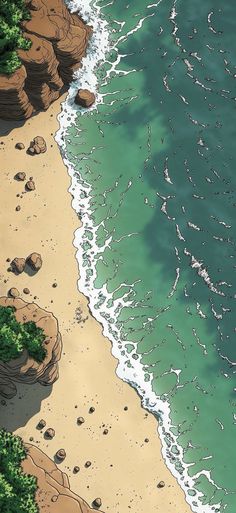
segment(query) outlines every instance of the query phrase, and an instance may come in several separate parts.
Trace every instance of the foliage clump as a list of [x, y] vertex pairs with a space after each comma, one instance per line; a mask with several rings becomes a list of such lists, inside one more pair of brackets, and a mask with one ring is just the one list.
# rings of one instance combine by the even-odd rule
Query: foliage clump
[[26, 452], [21, 438], [14, 435], [0, 428], [0, 509], [1, 513], [38, 513], [39, 510], [35, 500], [35, 495], [37, 488], [37, 479], [33, 476], [22, 473], [21, 463], [26, 457]]
[[38, 362], [42, 362], [46, 355], [46, 351], [43, 345], [46, 337], [44, 331], [40, 328], [36, 326], [35, 322], [31, 321], [21, 323], [16, 320], [14, 307], [8, 307], [0, 306], [0, 360], [7, 362], [12, 359], [19, 357], [25, 348], [28, 352], [29, 356]]
[[17, 54], [17, 49], [21, 49], [26, 50], [30, 48], [31, 44], [30, 40], [25, 38], [23, 35], [21, 27], [21, 22], [25, 20], [30, 19], [30, 15], [25, 3], [25, 0], [0, 0], [0, 73], [6, 74], [10, 74], [12, 73], [21, 66], [21, 62]]

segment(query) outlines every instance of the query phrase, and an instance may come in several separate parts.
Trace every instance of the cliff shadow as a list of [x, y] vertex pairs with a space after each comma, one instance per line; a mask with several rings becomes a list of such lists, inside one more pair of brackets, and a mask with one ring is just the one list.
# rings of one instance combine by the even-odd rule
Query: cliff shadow
[[27, 120], [13, 121], [0, 119], [0, 137], [5, 137], [9, 135], [15, 128], [19, 128], [23, 126]]
[[37, 413], [40, 412], [41, 406], [41, 402], [51, 394], [52, 386], [43, 386], [37, 383], [33, 385], [29, 385], [17, 383], [17, 392], [16, 396], [9, 400], [1, 398], [0, 403], [0, 426], [12, 432], [21, 427], [25, 426], [29, 419]]

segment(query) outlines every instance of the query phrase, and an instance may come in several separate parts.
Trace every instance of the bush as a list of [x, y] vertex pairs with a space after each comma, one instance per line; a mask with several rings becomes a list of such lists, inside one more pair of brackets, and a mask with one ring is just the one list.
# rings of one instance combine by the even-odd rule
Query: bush
[[25, 0], [0, 0], [0, 73], [9, 74], [13, 73], [18, 68], [21, 66], [21, 62], [17, 54], [17, 49], [22, 49], [26, 50], [30, 48], [31, 42], [22, 35], [21, 22], [30, 18], [29, 12], [26, 7]]
[[23, 474], [21, 467], [21, 463], [26, 457], [26, 451], [20, 438], [0, 428], [0, 509], [1, 513], [38, 513], [39, 510], [35, 500], [35, 495], [37, 488], [37, 479], [33, 476]]
[[12, 307], [8, 307], [0, 306], [0, 360], [7, 362], [12, 359], [19, 357], [25, 348], [28, 352], [29, 356], [38, 362], [42, 362], [46, 355], [46, 351], [43, 345], [46, 337], [44, 331], [40, 328], [32, 321], [21, 323], [17, 321], [14, 313], [15, 309]]

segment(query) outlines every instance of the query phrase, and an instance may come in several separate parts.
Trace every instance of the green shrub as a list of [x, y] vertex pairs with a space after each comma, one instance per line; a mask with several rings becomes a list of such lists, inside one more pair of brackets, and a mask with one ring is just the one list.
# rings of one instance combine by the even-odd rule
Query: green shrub
[[20, 438], [0, 428], [0, 509], [1, 513], [38, 513], [39, 511], [38, 507], [35, 501], [35, 495], [37, 488], [37, 479], [33, 476], [23, 474], [21, 467], [21, 463], [26, 457], [26, 451]]
[[0, 73], [9, 74], [13, 73], [18, 68], [21, 66], [21, 62], [17, 54], [17, 49], [22, 49], [26, 50], [30, 48], [31, 42], [22, 35], [21, 22], [30, 18], [29, 12], [26, 7], [25, 0], [0, 0]]
[[43, 345], [46, 337], [44, 331], [40, 328], [32, 321], [21, 323], [17, 321], [14, 313], [15, 309], [12, 307], [8, 307], [0, 306], [0, 360], [7, 362], [12, 359], [19, 357], [25, 348], [28, 352], [29, 356], [38, 362], [42, 362], [46, 355], [46, 351]]

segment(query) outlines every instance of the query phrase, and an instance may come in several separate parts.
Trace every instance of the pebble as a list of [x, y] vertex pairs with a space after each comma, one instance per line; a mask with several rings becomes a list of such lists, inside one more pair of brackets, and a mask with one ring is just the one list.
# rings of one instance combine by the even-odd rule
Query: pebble
[[26, 184], [26, 188], [28, 191], [32, 191], [35, 190], [35, 184], [33, 180], [29, 180]]
[[19, 205], [17, 205], [15, 210], [18, 211], [22, 210], [21, 209], [21, 206]]
[[19, 150], [21, 150], [25, 149], [25, 145], [23, 143], [19, 142], [17, 144], [16, 142], [15, 148]]
[[165, 482], [164, 481], [160, 481], [157, 486], [159, 488], [164, 488], [165, 486]]
[[84, 423], [85, 421], [86, 420], [82, 417], [78, 417], [77, 420], [77, 424], [80, 425]]
[[108, 433], [108, 429], [105, 429], [103, 432], [104, 435], [107, 435]]
[[48, 428], [45, 433], [45, 437], [49, 439], [50, 439], [54, 438], [55, 434], [55, 430], [52, 428]]
[[30, 294], [30, 290], [28, 288], [24, 288], [23, 290], [24, 294]]
[[15, 298], [19, 296], [20, 294], [18, 289], [16, 288], [11, 288], [8, 293], [9, 293], [9, 295], [13, 298]]
[[61, 461], [65, 461], [64, 460], [66, 457], [66, 453], [64, 449], [59, 449], [56, 454], [57, 459]]
[[24, 181], [26, 178], [26, 173], [24, 172], [18, 172], [17, 174], [16, 172], [15, 179], [19, 181]]
[[43, 419], [42, 419], [38, 422], [37, 427], [39, 429], [43, 429], [46, 425], [46, 421]]
[[95, 412], [95, 408], [94, 407], [90, 407], [89, 412], [91, 414]]
[[75, 474], [79, 472], [80, 471], [80, 467], [79, 466], [75, 466], [73, 470], [73, 471]]
[[97, 507], [95, 508], [100, 508], [102, 504], [102, 502], [101, 498], [95, 498], [92, 504], [92, 506]]
[[90, 461], [86, 461], [85, 466], [87, 468], [89, 468], [91, 466], [91, 462]]

